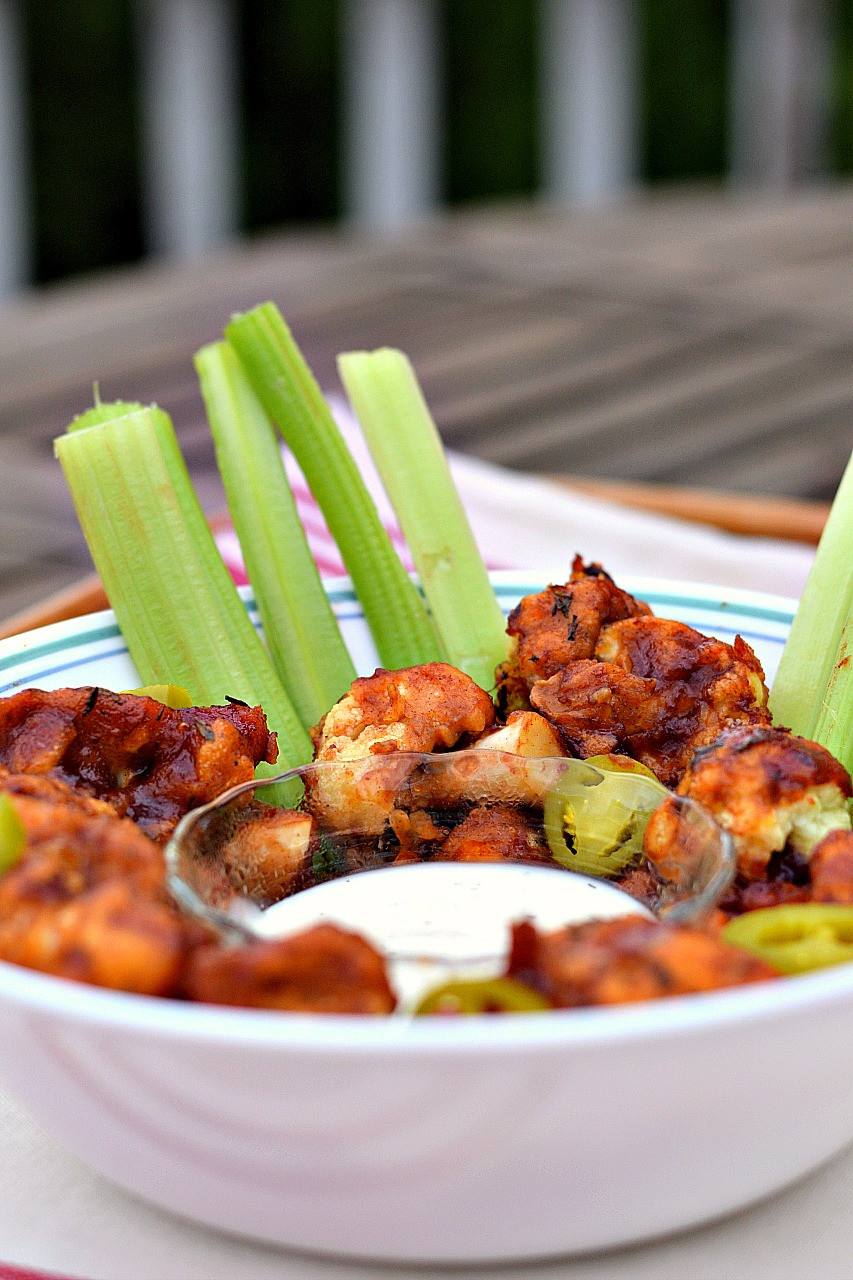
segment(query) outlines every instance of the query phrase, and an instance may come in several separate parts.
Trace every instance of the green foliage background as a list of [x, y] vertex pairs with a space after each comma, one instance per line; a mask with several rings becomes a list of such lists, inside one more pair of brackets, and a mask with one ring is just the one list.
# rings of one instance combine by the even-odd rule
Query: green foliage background
[[[37, 279], [46, 280], [136, 259], [144, 253], [133, 2], [124, 0], [23, 0], [29, 85]], [[284, 223], [336, 218], [340, 212], [339, 108], [339, 0], [244, 0], [238, 5], [241, 68], [243, 225], [247, 232]], [[538, 182], [537, 0], [444, 0], [445, 126], [445, 197], [454, 202], [533, 194]], [[724, 0], [641, 0], [643, 171], [646, 181], [719, 180], [724, 176], [727, 146], [728, 3]], [[831, 166], [836, 173], [853, 173], [853, 0], [836, 0]]]

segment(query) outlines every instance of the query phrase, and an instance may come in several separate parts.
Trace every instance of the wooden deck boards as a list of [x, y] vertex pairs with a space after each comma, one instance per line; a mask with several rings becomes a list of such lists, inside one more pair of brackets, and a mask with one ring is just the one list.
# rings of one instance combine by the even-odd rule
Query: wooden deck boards
[[227, 315], [269, 296], [278, 300], [324, 387], [335, 387], [334, 356], [341, 349], [392, 343], [410, 351], [447, 443], [485, 458], [527, 470], [806, 498], [830, 497], [853, 442], [853, 186], [774, 201], [696, 193], [574, 213], [547, 207], [476, 210], [428, 223], [404, 239], [383, 242], [329, 231], [286, 236], [236, 248], [203, 263], [181, 266], [160, 263], [44, 291], [0, 313], [0, 619], [85, 573], [89, 562], [50, 443], [72, 414], [89, 403], [92, 380], [99, 380], [103, 397], [155, 399], [171, 412], [204, 504], [212, 512], [224, 502], [191, 364], [193, 350], [217, 336]]

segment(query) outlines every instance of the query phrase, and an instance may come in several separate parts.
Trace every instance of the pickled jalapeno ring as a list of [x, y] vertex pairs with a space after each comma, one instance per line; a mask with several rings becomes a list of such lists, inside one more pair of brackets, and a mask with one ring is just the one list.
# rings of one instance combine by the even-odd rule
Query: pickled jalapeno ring
[[513, 979], [500, 977], [491, 979], [450, 981], [428, 992], [421, 1000], [414, 1011], [416, 1015], [468, 1015], [542, 1012], [550, 1008], [548, 1002], [535, 990]]
[[654, 782], [659, 782], [658, 778], [650, 768], [642, 763], [628, 756], [618, 753], [607, 753], [585, 758], [583, 762], [605, 772], [607, 771], [628, 773], [649, 778]]
[[801, 903], [770, 907], [747, 913], [730, 921], [724, 928], [721, 935], [724, 940], [765, 960], [785, 975], [795, 975], [853, 960], [853, 905]]
[[7, 794], [0, 794], [0, 874], [4, 873], [16, 864], [20, 857], [26, 842], [26, 831], [15, 804]]
[[184, 709], [193, 705], [192, 697], [184, 687], [166, 683], [160, 683], [139, 687], [125, 692], [138, 696], [146, 696], [174, 710]]
[[603, 775], [599, 782], [579, 782], [570, 771], [566, 772], [546, 796], [543, 814], [543, 827], [551, 853], [560, 865], [580, 873], [603, 877], [615, 876], [640, 857], [644, 834], [651, 814], [667, 796], [666, 788], [641, 764], [622, 757], [599, 756], [584, 762], [595, 766]]

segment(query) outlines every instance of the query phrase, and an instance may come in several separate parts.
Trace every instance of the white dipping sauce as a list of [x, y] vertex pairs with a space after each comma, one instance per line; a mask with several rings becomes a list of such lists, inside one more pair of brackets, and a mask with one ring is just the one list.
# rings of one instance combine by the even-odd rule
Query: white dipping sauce
[[644, 906], [608, 882], [563, 870], [526, 864], [437, 862], [406, 865], [365, 871], [332, 880], [275, 903], [252, 921], [253, 932], [265, 937], [283, 937], [324, 921], [361, 933], [387, 956], [391, 979], [403, 1011], [412, 1009], [427, 991], [453, 978], [494, 977], [504, 970], [508, 951], [510, 923], [526, 918], [545, 930], [572, 923], [639, 913], [652, 917]]

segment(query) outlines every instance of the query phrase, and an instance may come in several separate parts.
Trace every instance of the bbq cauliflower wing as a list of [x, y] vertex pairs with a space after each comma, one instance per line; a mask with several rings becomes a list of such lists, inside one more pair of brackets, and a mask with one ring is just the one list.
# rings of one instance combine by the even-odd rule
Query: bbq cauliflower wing
[[[820, 745], [769, 725], [741, 725], [725, 730], [714, 743], [698, 751], [678, 787], [678, 793], [698, 800], [733, 837], [740, 875], [750, 881], [765, 878], [773, 858], [788, 848], [806, 859], [826, 834], [835, 830], [850, 831], [851, 821], [847, 801], [851, 795], [851, 777], [839, 762]], [[654, 862], [667, 841], [665, 814], [659, 811], [652, 818], [646, 833], [646, 853]]]
[[853, 831], [839, 828], [824, 837], [812, 851], [809, 861], [812, 901], [853, 905]]
[[388, 1014], [395, 1008], [396, 998], [390, 984], [384, 958], [365, 938], [331, 924], [320, 924], [289, 937], [228, 948], [202, 948], [194, 953], [187, 967], [186, 982], [190, 998], [211, 1003], [298, 1012], [314, 1012], [334, 1014]]
[[550, 850], [539, 832], [517, 808], [505, 806], [475, 807], [449, 835], [433, 855], [436, 860], [467, 862], [520, 862], [553, 863]]
[[305, 780], [309, 808], [322, 825], [339, 831], [346, 828], [379, 834], [383, 829], [394, 804], [394, 797], [415, 763], [404, 757], [410, 753], [442, 752], [476, 739], [495, 722], [492, 700], [468, 675], [445, 663], [435, 662], [395, 671], [377, 670], [372, 676], [359, 678], [313, 731], [316, 762], [333, 761], [341, 764], [332, 777], [323, 770]]
[[544, 591], [524, 597], [509, 615], [507, 630], [510, 640], [510, 651], [506, 661], [496, 669], [498, 703], [503, 711], [524, 710], [530, 708], [529, 693], [538, 681], [549, 679], [572, 662], [592, 658], [602, 627], [620, 619], [651, 614], [649, 607], [619, 588], [599, 564], [584, 565], [580, 556], [575, 556], [569, 581], [562, 585], [551, 585]]
[[48, 692], [30, 688], [0, 701], [0, 764], [12, 772], [50, 776], [109, 804], [117, 814], [133, 819], [151, 839], [165, 842], [184, 813], [212, 799], [229, 787], [251, 779], [259, 761], [274, 763], [277, 755], [275, 736], [268, 731], [264, 711], [236, 702], [220, 707], [196, 707], [174, 710], [146, 696], [114, 693], [102, 688], [71, 688]]
[[205, 929], [181, 916], [167, 892], [162, 850], [130, 821], [116, 816], [105, 804], [77, 794], [55, 779], [2, 774], [0, 789], [11, 797], [26, 832], [25, 847], [15, 864], [0, 877], [0, 959], [70, 979], [141, 994], [178, 995], [183, 965], [192, 947], [209, 938]]
[[612, 752], [627, 754], [649, 766], [666, 786], [676, 784], [698, 747], [717, 738], [722, 728], [732, 723], [769, 724], [762, 668], [752, 650], [738, 635], [733, 645], [703, 635], [684, 623], [639, 615], [602, 628], [591, 660], [576, 662], [532, 689], [531, 704], [560, 728], [571, 748], [582, 758]]
[[543, 934], [527, 921], [513, 927], [508, 975], [537, 988], [557, 1007], [621, 1004], [718, 989], [777, 977], [777, 972], [763, 961], [693, 928], [658, 922], [639, 915], [581, 923]]
[[223, 887], [228, 897], [233, 889], [258, 901], [275, 902], [308, 885], [316, 836], [316, 825], [310, 815], [297, 809], [284, 809], [254, 800], [235, 812], [232, 804], [221, 812], [221, 828], [214, 815], [207, 828], [206, 840], [223, 873], [225, 883]]

